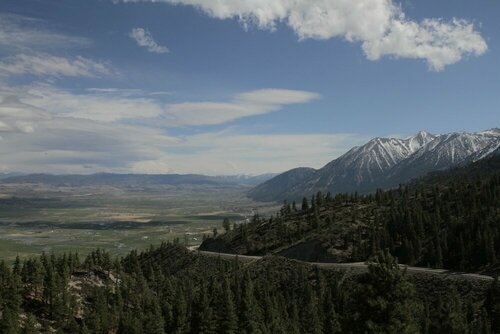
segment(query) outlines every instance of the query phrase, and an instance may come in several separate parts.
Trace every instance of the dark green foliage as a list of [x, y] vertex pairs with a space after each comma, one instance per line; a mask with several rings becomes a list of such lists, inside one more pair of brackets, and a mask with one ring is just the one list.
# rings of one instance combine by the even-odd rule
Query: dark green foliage
[[421, 319], [422, 309], [422, 303], [418, 300], [416, 291], [414, 286], [406, 279], [405, 274], [399, 267], [396, 260], [392, 257], [388, 251], [386, 251], [377, 255], [369, 266], [369, 272], [360, 278], [360, 285], [355, 294], [354, 312], [356, 321], [354, 323], [355, 332], [362, 333], [385, 333], [394, 334], [399, 333], [403, 334], [416, 333], [420, 333], [419, 319]]
[[234, 334], [238, 333], [238, 318], [233, 295], [229, 281], [225, 277], [222, 289], [222, 298], [219, 305], [216, 305], [219, 310], [219, 314], [217, 320], [221, 334]]
[[222, 225], [225, 231], [230, 231], [231, 227], [231, 224], [229, 218], [227, 218], [227, 217], [223, 219]]
[[[39, 325], [36, 317], [32, 314], [28, 314], [27, 317], [26, 321], [22, 330], [21, 331], [22, 334], [38, 334], [42, 333], [39, 330]], [[79, 333], [77, 332], [76, 332], [74, 333]]]
[[491, 332], [494, 333], [500, 333], [500, 285], [499, 280], [497, 276], [490, 287], [487, 292], [487, 296], [484, 305], [485, 309], [490, 320]]
[[446, 333], [454, 334], [465, 333], [469, 332], [466, 309], [463, 301], [456, 290], [452, 288], [445, 296], [440, 296], [437, 305], [437, 312], [434, 316], [434, 321], [431, 325], [431, 329], [435, 331], [440, 330]]
[[498, 329], [499, 298], [498, 283], [477, 286], [463, 281], [435, 280], [422, 282], [411, 280], [399, 269], [394, 258], [386, 253], [376, 258], [367, 274], [348, 274], [332, 270], [327, 270], [283, 258], [269, 257], [260, 261], [243, 263], [237, 260], [227, 260], [195, 254], [178, 245], [164, 244], [140, 253], [135, 251], [119, 261], [111, 261], [108, 254], [101, 250], [93, 252], [80, 264], [74, 255], [57, 256], [44, 254], [37, 260], [32, 259], [9, 267], [0, 263], [0, 333], [102, 333], [147, 334], [182, 333], [221, 333], [225, 334], [248, 333], [276, 334], [301, 333], [329, 334], [342, 333], [493, 333]]
[[304, 197], [302, 201], [302, 206], [301, 208], [302, 212], [307, 212], [309, 209], [309, 205], [308, 201], [306, 197]]

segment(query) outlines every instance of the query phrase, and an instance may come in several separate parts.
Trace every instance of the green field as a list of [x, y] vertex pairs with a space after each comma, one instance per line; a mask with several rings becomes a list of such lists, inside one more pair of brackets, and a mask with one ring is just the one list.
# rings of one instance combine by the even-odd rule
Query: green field
[[204, 234], [212, 233], [214, 227], [220, 229], [222, 219], [226, 217], [236, 223], [252, 217], [254, 213], [269, 214], [276, 211], [276, 205], [253, 202], [244, 196], [248, 187], [238, 186], [217, 187], [209, 186], [161, 186], [142, 189], [122, 189], [110, 187], [85, 187], [77, 188], [22, 184], [24, 185], [0, 185], [0, 259], [11, 261], [18, 255], [24, 257], [47, 252], [74, 252], [85, 253], [96, 248], [103, 248], [114, 254], [125, 254], [134, 249], [146, 249], [149, 245], [179, 238], [181, 242], [195, 245], [200, 243]]

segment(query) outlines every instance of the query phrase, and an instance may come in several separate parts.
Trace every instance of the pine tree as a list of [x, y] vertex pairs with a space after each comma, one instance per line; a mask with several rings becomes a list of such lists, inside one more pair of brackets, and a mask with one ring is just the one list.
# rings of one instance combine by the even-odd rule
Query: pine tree
[[318, 301], [315, 293], [311, 287], [308, 283], [303, 294], [305, 294], [304, 299], [305, 303], [302, 314], [302, 333], [321, 334], [322, 332], [322, 327], [320, 311], [318, 307]]
[[377, 255], [369, 265], [369, 272], [360, 278], [360, 284], [355, 296], [355, 316], [353, 320], [353, 324], [355, 328], [355, 332], [364, 333], [406, 333], [419, 333], [419, 325], [418, 320], [421, 314], [422, 305], [417, 298], [415, 289], [413, 285], [407, 281], [405, 273], [399, 267], [396, 261], [387, 250]]
[[308, 201], [306, 197], [304, 197], [302, 201], [302, 205], [301, 210], [303, 212], [307, 212], [309, 210], [309, 206]]
[[37, 318], [32, 314], [28, 314], [23, 328], [21, 332], [23, 334], [41, 334], [39, 327], [40, 327]]
[[185, 333], [187, 328], [188, 314], [187, 305], [185, 297], [181, 287], [178, 284], [176, 294], [175, 300], [176, 299], [173, 310], [173, 323], [172, 332], [178, 334]]
[[226, 232], [230, 231], [231, 227], [231, 224], [229, 218], [225, 217], [223, 220], [222, 225], [224, 229]]
[[452, 288], [447, 292], [444, 303], [442, 304], [441, 317], [439, 322], [440, 326], [439, 331], [446, 333], [455, 334], [466, 333], [468, 332], [468, 328], [465, 309], [464, 311], [464, 306], [456, 289]]
[[7, 308], [3, 310], [2, 314], [2, 318], [0, 321], [0, 333], [5, 334], [16, 334], [20, 333], [20, 325], [19, 314], [13, 310], [9, 308]]
[[262, 333], [261, 329], [259, 324], [261, 323], [260, 318], [261, 318], [259, 306], [255, 298], [253, 284], [248, 273], [244, 274], [244, 279], [242, 283], [241, 303], [240, 310], [240, 320], [239, 318], [240, 333], [247, 334], [257, 334]]
[[331, 292], [329, 292], [325, 300], [324, 313], [324, 333], [334, 334], [341, 333], [341, 325], [338, 313], [336, 311], [333, 303], [332, 298]]
[[191, 325], [190, 329], [192, 334], [210, 334], [215, 333], [215, 327], [213, 310], [212, 310], [205, 285], [203, 283], [194, 302], [192, 307], [191, 318]]
[[218, 332], [222, 334], [236, 334], [238, 331], [238, 320], [235, 307], [233, 295], [229, 282], [225, 277], [223, 285], [222, 298], [222, 302], [220, 306], [219, 321], [219, 328]]
[[143, 322], [143, 333], [154, 334], [164, 334], [164, 321], [159, 303], [157, 298], [151, 294], [146, 298], [144, 305], [143, 306], [144, 311]]

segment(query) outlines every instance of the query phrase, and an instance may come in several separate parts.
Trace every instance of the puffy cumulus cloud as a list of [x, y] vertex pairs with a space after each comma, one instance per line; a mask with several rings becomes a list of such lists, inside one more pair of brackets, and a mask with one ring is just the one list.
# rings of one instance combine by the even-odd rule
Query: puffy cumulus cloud
[[236, 95], [233, 99], [227, 102], [188, 102], [175, 104], [171, 104], [166, 106], [164, 118], [165, 122], [171, 125], [191, 126], [221, 124], [244, 117], [259, 115], [277, 111], [287, 105], [310, 102], [321, 97], [316, 93], [296, 90], [274, 89], [262, 89]]
[[474, 29], [474, 25], [464, 20], [454, 19], [448, 23], [435, 19], [426, 19], [419, 24], [409, 21], [394, 21], [392, 27], [389, 32], [381, 38], [371, 41], [367, 41], [363, 43], [363, 49], [369, 59], [376, 60], [385, 55], [391, 55], [396, 57], [409, 58], [417, 58], [426, 59], [430, 68], [436, 71], [441, 71], [448, 65], [453, 64], [461, 60], [464, 55], [473, 55], [478, 56], [484, 53], [487, 49], [487, 45], [483, 38]]
[[487, 51], [487, 44], [471, 22], [457, 19], [447, 22], [437, 19], [426, 19], [418, 23], [406, 18], [400, 6], [392, 0], [229, 0], [208, 1], [204, 0], [122, 0], [126, 2], [151, 1], [194, 6], [212, 17], [220, 19], [238, 18], [246, 28], [253, 26], [263, 29], [275, 29], [278, 22], [286, 23], [298, 35], [299, 39], [326, 39], [342, 37], [351, 42], [359, 42], [369, 60], [376, 60], [384, 56], [421, 59], [426, 60], [430, 68], [437, 71], [441, 70], [446, 66], [457, 62], [467, 55], [480, 55]]
[[20, 54], [8, 57], [4, 60], [0, 62], [0, 75], [6, 76], [19, 75], [49, 76], [56, 77], [68, 76], [69, 77], [97, 77], [110, 74], [110, 70], [105, 64], [98, 62], [79, 56], [72, 59], [45, 54], [35, 54], [31, 55], [25, 54]]
[[167, 47], [159, 45], [153, 38], [149, 31], [148, 31], [143, 28], [133, 28], [129, 35], [133, 39], [134, 39], [139, 46], [144, 47], [148, 51], [154, 53], [167, 53], [170, 51]]

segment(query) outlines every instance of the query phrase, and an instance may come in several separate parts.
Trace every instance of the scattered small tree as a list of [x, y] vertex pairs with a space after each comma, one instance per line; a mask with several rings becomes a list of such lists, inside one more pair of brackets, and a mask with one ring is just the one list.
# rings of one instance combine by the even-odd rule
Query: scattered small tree
[[225, 217], [223, 220], [222, 225], [224, 229], [226, 232], [230, 231], [231, 227], [231, 224], [229, 218]]

